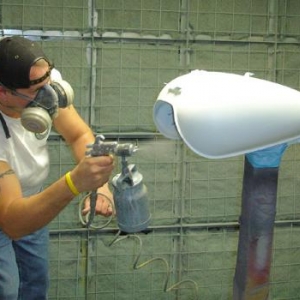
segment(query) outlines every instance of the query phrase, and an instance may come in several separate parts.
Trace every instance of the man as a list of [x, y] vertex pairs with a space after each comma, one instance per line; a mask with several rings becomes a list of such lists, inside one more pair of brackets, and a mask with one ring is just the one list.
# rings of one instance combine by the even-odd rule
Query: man
[[[46, 225], [81, 192], [89, 191], [101, 188], [101, 192], [111, 198], [107, 183], [113, 169], [113, 160], [112, 156], [98, 157], [85, 157], [86, 145], [94, 142], [94, 136], [91, 130], [80, 117], [71, 103], [60, 105], [57, 100], [64, 97], [68, 100], [71, 88], [64, 81], [66, 95], [56, 89], [59, 85], [52, 81], [53, 66], [38, 44], [27, 39], [15, 36], [3, 38], [0, 42], [0, 218], [0, 299], [11, 300], [21, 299], [38, 300], [47, 299], [48, 277], [47, 255], [48, 243], [48, 234]], [[48, 175], [49, 165], [49, 159], [47, 149], [47, 139], [52, 124], [70, 146], [78, 163], [71, 171], [43, 190], [42, 186]], [[106, 200], [99, 197], [97, 204], [98, 212], [108, 216], [112, 212]]]

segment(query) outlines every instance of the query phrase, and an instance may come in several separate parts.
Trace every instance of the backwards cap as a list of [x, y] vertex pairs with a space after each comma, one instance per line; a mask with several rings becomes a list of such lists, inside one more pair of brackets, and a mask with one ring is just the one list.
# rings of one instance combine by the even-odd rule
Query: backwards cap
[[39, 44], [22, 37], [16, 36], [3, 38], [0, 42], [0, 83], [7, 87], [12, 89], [23, 88], [29, 88], [31, 84], [30, 77], [30, 70], [33, 64], [38, 60], [43, 59], [50, 63]]

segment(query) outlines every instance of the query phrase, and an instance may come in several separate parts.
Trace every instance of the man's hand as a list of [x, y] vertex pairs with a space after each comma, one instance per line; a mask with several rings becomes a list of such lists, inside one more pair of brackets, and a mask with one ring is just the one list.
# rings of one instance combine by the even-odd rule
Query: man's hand
[[[113, 207], [113, 196], [107, 184], [104, 185], [104, 186], [98, 189], [98, 193], [96, 205], [96, 214], [101, 215], [107, 217], [111, 216], [114, 212]], [[82, 211], [82, 215], [86, 215], [90, 210], [90, 198], [88, 197], [84, 203], [84, 207]]]

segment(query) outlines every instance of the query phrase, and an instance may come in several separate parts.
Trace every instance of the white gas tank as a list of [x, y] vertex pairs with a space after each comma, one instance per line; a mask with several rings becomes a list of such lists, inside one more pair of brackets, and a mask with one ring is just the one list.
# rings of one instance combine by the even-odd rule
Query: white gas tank
[[182, 139], [189, 148], [199, 155], [209, 158], [224, 158], [247, 153], [294, 140], [300, 137], [300, 92], [291, 88], [272, 82], [255, 78], [247, 74], [243, 76], [235, 74], [195, 70], [190, 73], [176, 78], [167, 84], [160, 92], [154, 106], [154, 121], [158, 130], [165, 136], [172, 139]]

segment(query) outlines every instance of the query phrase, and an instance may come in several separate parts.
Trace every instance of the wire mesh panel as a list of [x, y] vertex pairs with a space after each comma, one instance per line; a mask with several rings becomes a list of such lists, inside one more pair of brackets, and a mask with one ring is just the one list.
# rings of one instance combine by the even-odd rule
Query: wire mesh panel
[[276, 228], [274, 239], [274, 246], [272, 266], [271, 281], [271, 295], [272, 299], [280, 300], [287, 299], [297, 299], [300, 291], [299, 274], [299, 260], [300, 256], [299, 239], [298, 237], [299, 233], [299, 226], [287, 226], [285, 227]]
[[213, 161], [206, 159], [200, 160], [191, 154], [187, 159], [189, 162], [186, 167], [185, 189], [183, 194], [185, 207], [184, 216], [185, 222], [191, 223], [195, 223], [231, 222], [236, 221], [240, 213], [240, 209], [241, 205], [240, 201], [242, 184], [243, 166], [243, 157], [232, 158], [220, 161]]
[[164, 0], [165, 1], [157, 0], [152, 1], [138, 0], [127, 1], [121, 0], [114, 1], [102, 0], [96, 0], [96, 8], [98, 11], [99, 20], [97, 28], [98, 30], [102, 31], [104, 37], [113, 37], [146, 38], [150, 39], [153, 38], [167, 38], [171, 36], [174, 38], [178, 37], [179, 31], [180, 5], [180, 1]]
[[50, 264], [50, 274], [51, 282], [49, 292], [49, 299], [86, 299], [86, 293], [85, 289], [86, 283], [86, 259], [87, 261], [86, 250], [85, 235], [72, 233], [68, 234], [59, 233], [57, 234], [52, 234], [49, 252], [50, 252], [49, 262]]
[[[2, 16], [1, 14], [2, 24], [2, 29], [8, 29], [21, 30], [25, 31], [29, 30], [31, 34], [40, 33], [38, 34], [47, 33], [46, 30], [57, 31], [51, 33], [60, 34], [64, 31], [78, 31], [80, 33], [87, 30], [90, 16], [88, 14], [88, 2], [83, 0], [62, 1], [54, 0], [49, 1], [47, 0], [12, 0], [14, 1], [3, 0], [1, 6]], [[40, 30], [40, 32], [32, 32], [33, 29], [35, 31]]]
[[165, 82], [170, 80], [179, 74], [177, 62], [178, 58], [178, 51], [177, 47], [171, 46], [166, 46], [165, 49], [154, 45], [146, 45], [127, 43], [98, 43], [94, 44], [97, 48], [97, 58], [95, 76], [95, 103], [93, 107], [93, 120], [92, 124], [98, 131], [105, 132], [151, 132], [155, 131], [153, 124], [152, 109], [155, 98]]
[[215, 0], [211, 1], [199, 0], [192, 0], [190, 3], [190, 30], [195, 33], [197, 39], [207, 38], [212, 39], [238, 40], [242, 39], [257, 38], [263, 39], [270, 34], [270, 15], [273, 2], [254, 0], [233, 0], [225, 1]]

